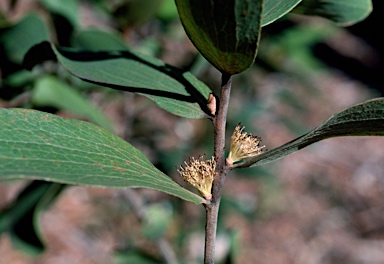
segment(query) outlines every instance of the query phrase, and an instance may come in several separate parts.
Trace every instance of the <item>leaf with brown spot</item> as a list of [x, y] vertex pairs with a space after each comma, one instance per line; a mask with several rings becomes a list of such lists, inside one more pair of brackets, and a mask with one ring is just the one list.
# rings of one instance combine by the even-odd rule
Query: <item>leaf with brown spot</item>
[[0, 180], [19, 179], [37, 179], [61, 183], [114, 188], [134, 188], [138, 187], [155, 189], [198, 204], [204, 201], [201, 197], [181, 187], [169, 177], [160, 171], [138, 150], [120, 138], [106, 130], [89, 123], [80, 121], [67, 119], [33, 110], [17, 109], [0, 109], [0, 169]]

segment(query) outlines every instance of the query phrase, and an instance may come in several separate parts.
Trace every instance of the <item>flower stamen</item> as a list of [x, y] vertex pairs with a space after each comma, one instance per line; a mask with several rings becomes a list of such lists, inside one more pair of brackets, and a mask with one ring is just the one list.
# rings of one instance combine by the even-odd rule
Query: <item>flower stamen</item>
[[206, 160], [204, 161], [202, 156], [199, 156], [198, 160], [193, 157], [189, 158], [189, 163], [185, 162], [185, 167], [180, 166], [178, 171], [185, 181], [194, 187], [198, 189], [199, 193], [207, 200], [211, 200], [212, 196], [211, 192], [212, 184], [216, 174], [215, 170], [216, 168], [216, 163], [214, 157], [210, 160]]
[[242, 131], [246, 128], [239, 123], [236, 127], [233, 133], [231, 138], [230, 151], [227, 159], [226, 160], [227, 164], [231, 165], [234, 163], [243, 159], [253, 157], [261, 154], [266, 146], [260, 146], [261, 142], [261, 138], [247, 133]]

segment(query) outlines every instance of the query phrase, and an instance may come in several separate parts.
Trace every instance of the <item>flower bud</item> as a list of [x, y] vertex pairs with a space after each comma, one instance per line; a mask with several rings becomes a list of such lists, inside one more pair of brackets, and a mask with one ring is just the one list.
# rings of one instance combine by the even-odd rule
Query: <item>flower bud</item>
[[216, 97], [211, 93], [210, 93], [207, 103], [207, 107], [210, 112], [212, 116], [215, 116], [216, 112]]

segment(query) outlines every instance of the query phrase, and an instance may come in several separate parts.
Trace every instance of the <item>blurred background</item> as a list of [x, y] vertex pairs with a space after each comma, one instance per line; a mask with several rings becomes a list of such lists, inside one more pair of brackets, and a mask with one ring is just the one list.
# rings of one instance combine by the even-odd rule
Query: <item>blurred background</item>
[[[52, 113], [65, 117], [86, 120], [109, 129], [141, 150], [157, 167], [183, 186], [192, 189], [183, 182], [175, 169], [191, 156], [213, 155], [212, 124], [207, 120], [184, 119], [166, 112], [144, 97], [86, 83], [72, 76], [57, 63], [47, 62], [27, 72], [22, 65], [23, 57], [30, 47], [47, 39], [58, 45], [85, 50], [113, 50], [126, 48], [159, 58], [170, 64], [190, 71], [217, 93], [220, 83], [220, 75], [193, 47], [181, 26], [173, 0], [1, 0], [0, 5], [0, 107], [24, 107]], [[218, 263], [302, 264], [321, 263], [379, 264], [384, 262], [384, 137], [344, 137], [322, 141], [278, 161], [259, 167], [232, 171], [227, 178], [220, 211], [217, 247]], [[204, 208], [155, 191], [144, 189], [115, 190], [64, 185], [20, 180], [0, 183], [0, 263], [201, 263], [204, 243], [205, 212]], [[242, 122], [247, 132], [260, 136], [269, 150], [281, 145], [311, 130], [334, 114], [354, 104], [384, 95], [384, 43], [380, 29], [384, 22], [384, 1], [373, 0], [373, 13], [364, 21], [346, 28], [340, 28], [322, 18], [289, 15], [264, 28], [257, 60], [252, 68], [234, 78], [228, 118], [228, 140], [237, 123]]]

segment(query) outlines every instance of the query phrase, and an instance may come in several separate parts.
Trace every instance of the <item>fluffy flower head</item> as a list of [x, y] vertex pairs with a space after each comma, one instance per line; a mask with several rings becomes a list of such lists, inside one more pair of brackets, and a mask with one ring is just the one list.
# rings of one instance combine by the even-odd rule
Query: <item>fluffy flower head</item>
[[241, 126], [240, 122], [236, 127], [231, 138], [230, 151], [227, 159], [226, 160], [229, 165], [230, 165], [245, 158], [248, 158], [256, 156], [262, 153], [265, 146], [260, 146], [261, 142], [261, 138], [257, 136], [243, 132], [244, 126]]
[[186, 182], [198, 189], [199, 193], [207, 200], [211, 200], [212, 196], [211, 193], [212, 183], [214, 179], [216, 174], [215, 170], [216, 166], [216, 163], [213, 156], [211, 160], [203, 160], [202, 155], [197, 159], [190, 157], [189, 162], [185, 162], [185, 167], [180, 166], [178, 171]]

